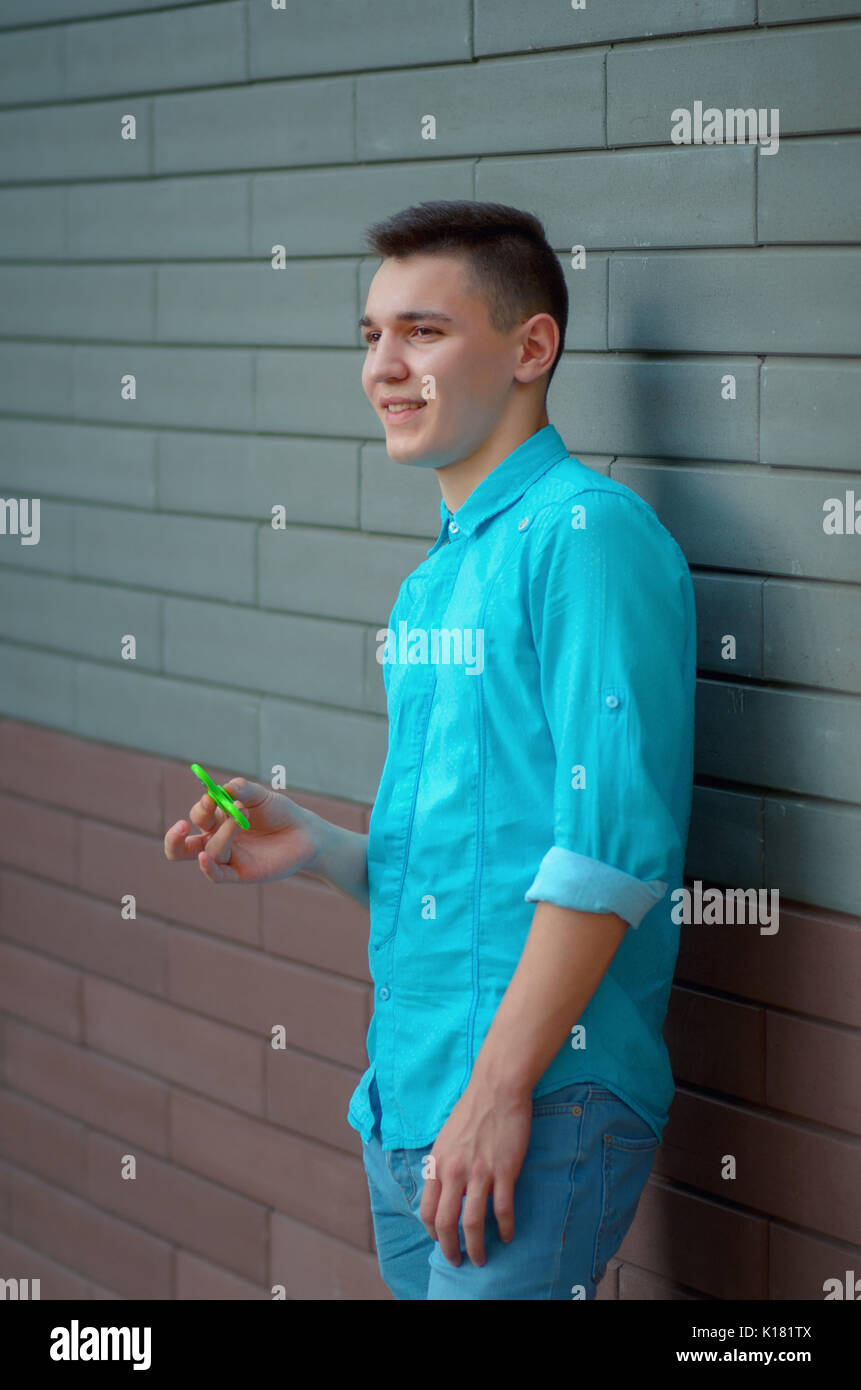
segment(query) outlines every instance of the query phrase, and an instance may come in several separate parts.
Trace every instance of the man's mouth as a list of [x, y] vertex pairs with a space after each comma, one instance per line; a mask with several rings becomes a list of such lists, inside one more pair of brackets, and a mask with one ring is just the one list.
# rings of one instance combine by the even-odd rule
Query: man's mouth
[[401, 403], [391, 404], [384, 407], [386, 413], [392, 415], [401, 414], [410, 411], [415, 411], [422, 408], [427, 403], [423, 402], [417, 402], [413, 403]]

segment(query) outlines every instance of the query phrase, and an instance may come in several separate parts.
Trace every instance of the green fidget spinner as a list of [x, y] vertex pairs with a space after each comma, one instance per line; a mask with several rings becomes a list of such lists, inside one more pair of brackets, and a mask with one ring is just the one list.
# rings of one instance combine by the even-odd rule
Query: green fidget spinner
[[234, 818], [243, 829], [250, 829], [250, 823], [243, 813], [237, 809], [230, 793], [223, 787], [215, 783], [200, 765], [195, 763], [190, 765], [191, 770], [205, 785], [212, 798], [223, 810]]

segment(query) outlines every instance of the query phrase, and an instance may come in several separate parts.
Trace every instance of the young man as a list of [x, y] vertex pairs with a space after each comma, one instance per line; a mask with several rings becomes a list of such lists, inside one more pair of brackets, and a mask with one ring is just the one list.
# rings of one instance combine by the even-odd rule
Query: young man
[[[237, 779], [230, 785], [252, 819], [246, 834], [203, 797], [191, 819], [212, 837], [197, 859], [212, 881], [259, 880], [305, 868], [370, 905], [375, 1010], [368, 1036], [369, 1065], [350, 1103], [349, 1121], [362, 1135], [381, 1272], [401, 1299], [590, 1299], [632, 1221], [675, 1091], [662, 1029], [678, 947], [670, 893], [681, 885], [691, 804], [696, 631], [692, 583], [683, 554], [646, 502], [572, 457], [546, 414], [545, 394], [564, 345], [568, 300], [563, 273], [536, 217], [501, 205], [463, 202], [410, 207], [369, 230], [369, 248], [382, 257], [360, 322], [368, 345], [362, 385], [385, 426], [388, 455], [399, 464], [435, 469], [441, 487], [440, 531], [425, 560], [402, 584], [380, 650], [389, 712], [389, 748], [366, 838], [336, 828], [262, 787]], [[170, 858], [191, 858], [196, 852], [182, 821], [165, 838]]]

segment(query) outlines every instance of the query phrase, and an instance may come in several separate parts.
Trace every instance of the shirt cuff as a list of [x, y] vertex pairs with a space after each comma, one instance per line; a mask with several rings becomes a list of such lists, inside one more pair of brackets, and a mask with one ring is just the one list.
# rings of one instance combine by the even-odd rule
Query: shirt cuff
[[643, 881], [603, 862], [555, 845], [545, 854], [534, 879], [524, 896], [526, 901], [548, 901], [560, 906], [595, 913], [615, 913], [632, 927], [638, 927], [643, 917], [665, 894], [668, 884], [659, 880]]

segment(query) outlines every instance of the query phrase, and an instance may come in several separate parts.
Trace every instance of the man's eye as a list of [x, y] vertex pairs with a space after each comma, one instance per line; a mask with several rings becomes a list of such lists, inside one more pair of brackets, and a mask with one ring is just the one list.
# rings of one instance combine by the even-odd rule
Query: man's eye
[[[413, 331], [418, 332], [435, 334], [439, 331], [429, 326], [417, 325]], [[367, 344], [370, 345], [375, 342], [379, 335], [377, 331], [372, 331], [363, 335]]]

